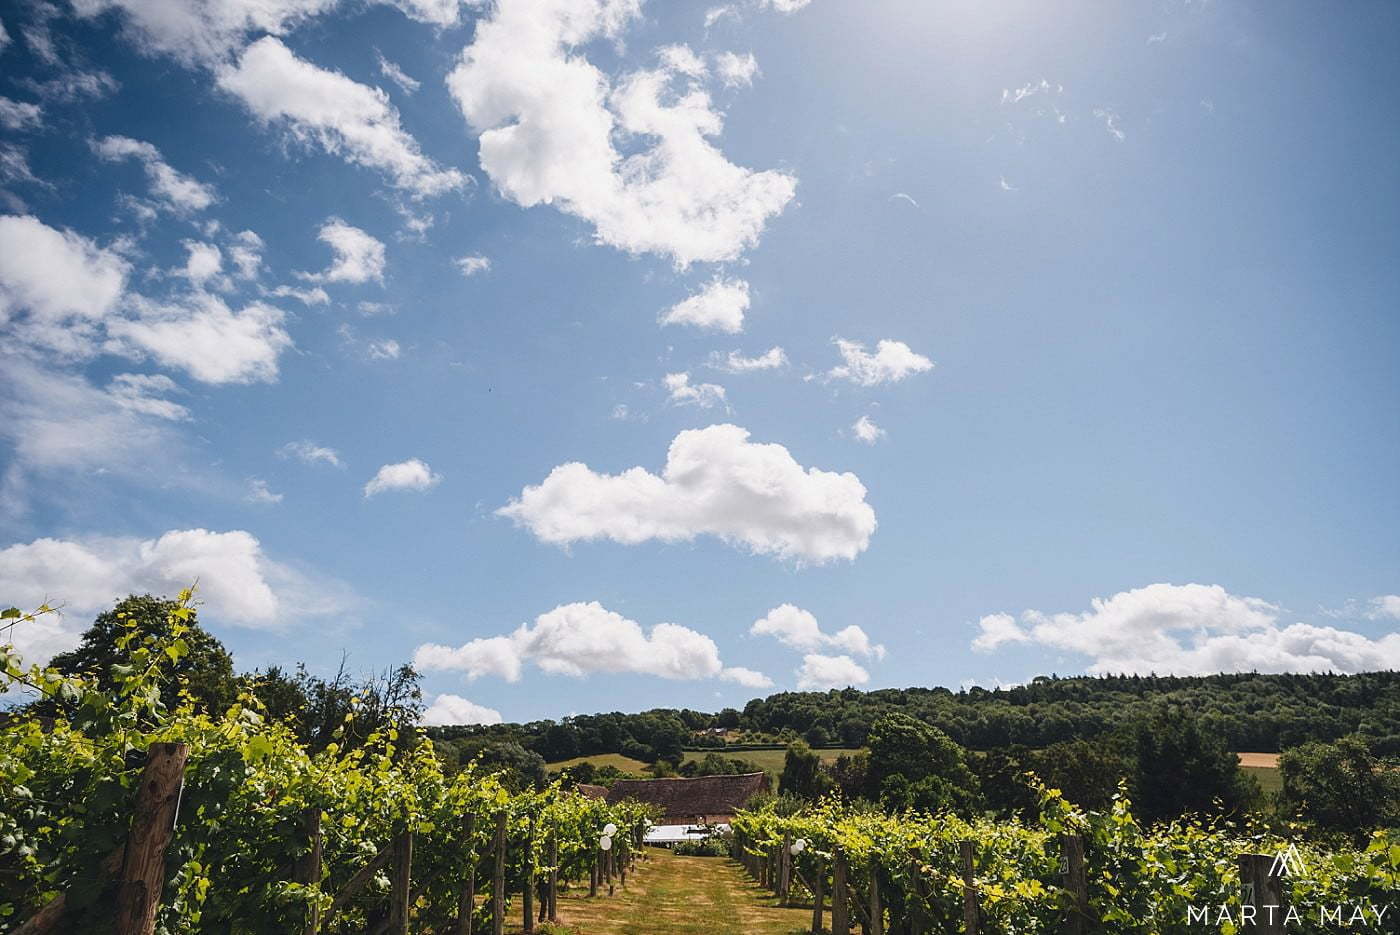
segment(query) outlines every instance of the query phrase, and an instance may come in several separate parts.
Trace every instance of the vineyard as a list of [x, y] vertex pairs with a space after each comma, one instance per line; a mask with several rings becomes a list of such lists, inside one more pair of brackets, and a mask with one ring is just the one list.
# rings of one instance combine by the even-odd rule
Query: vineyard
[[[1041, 790], [1042, 815], [1039, 827], [912, 814], [891, 816], [828, 802], [794, 815], [781, 815], [771, 808], [741, 813], [734, 821], [736, 854], [754, 878], [785, 899], [810, 902], [813, 909], [811, 931], [847, 935], [857, 923], [867, 935], [929, 935], [933, 933], [1121, 933], [1125, 935], [1164, 935], [1168, 933], [1303, 932], [1395, 933], [1400, 912], [1400, 845], [1378, 831], [1364, 848], [1334, 851], [1299, 846], [1290, 852], [1281, 840], [1241, 833], [1227, 825], [1211, 826], [1182, 821], [1148, 831], [1133, 818], [1129, 801], [1121, 797], [1109, 813], [1084, 813], [1073, 808], [1054, 790]], [[1290, 854], [1286, 873], [1277, 871], [1273, 854]]]
[[[329, 746], [313, 752], [247, 694], [218, 716], [161, 699], [188, 647], [191, 594], [174, 603], [166, 629], [150, 634], [128, 620], [108, 683], [28, 665], [8, 647], [0, 649], [6, 691], [24, 690], [58, 713], [10, 715], [0, 731], [0, 933], [219, 933], [223, 935], [473, 933], [529, 932], [557, 919], [561, 893], [583, 921], [608, 919], [610, 902], [594, 900], [634, 871], [651, 813], [637, 802], [611, 804], [554, 786], [520, 791], [473, 765], [451, 774], [412, 724], [358, 731], [352, 710]], [[1352, 848], [1301, 845], [1231, 824], [1178, 821], [1145, 828], [1123, 794], [1104, 812], [1078, 810], [1053, 789], [1040, 787], [1036, 824], [907, 813], [894, 815], [828, 798], [795, 811], [784, 799], [740, 813], [733, 820], [732, 856], [784, 906], [810, 907], [810, 932], [878, 935], [1219, 932], [1394, 933], [1399, 915], [1400, 845], [1382, 830]], [[678, 917], [699, 901], [700, 874], [686, 875], [676, 857], [670, 883], [655, 887]], [[720, 884], [710, 895], [711, 905], [731, 905], [736, 918], [714, 920], [713, 931], [739, 931], [740, 902]], [[642, 928], [657, 923], [657, 905], [633, 900]], [[33, 624], [36, 614], [4, 611], [4, 626]]]
[[[158, 637], [131, 632], [122, 648], [128, 663], [115, 667], [116, 691], [98, 691], [93, 682], [32, 666], [0, 647], [6, 690], [21, 688], [58, 704], [61, 716], [11, 718], [0, 733], [0, 933], [248, 933], [502, 933], [508, 916], [530, 932], [537, 917], [552, 918], [561, 888], [609, 888], [635, 861], [647, 815], [641, 805], [605, 803], [551, 786], [541, 791], [511, 792], [495, 777], [469, 768], [447, 777], [429, 743], [390, 727], [350, 750], [335, 744], [313, 756], [279, 723], [269, 722], [247, 696], [219, 717], [162, 705], [160, 687], [188, 647], [182, 637], [191, 595], [185, 593], [167, 634]], [[25, 625], [35, 617], [11, 610], [4, 624]]]

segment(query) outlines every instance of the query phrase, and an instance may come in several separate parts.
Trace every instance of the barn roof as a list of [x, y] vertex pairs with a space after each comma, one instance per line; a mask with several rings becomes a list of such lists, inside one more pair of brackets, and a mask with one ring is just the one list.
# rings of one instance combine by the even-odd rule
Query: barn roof
[[756, 795], [769, 789], [769, 780], [765, 772], [747, 774], [641, 780], [620, 779], [614, 782], [607, 794], [607, 801], [612, 804], [628, 798], [659, 806], [667, 823], [681, 823], [703, 818], [707, 820], [726, 819], [745, 806]]
[[587, 797], [606, 800], [608, 792], [607, 786], [579, 783], [574, 786], [575, 791], [580, 794]]

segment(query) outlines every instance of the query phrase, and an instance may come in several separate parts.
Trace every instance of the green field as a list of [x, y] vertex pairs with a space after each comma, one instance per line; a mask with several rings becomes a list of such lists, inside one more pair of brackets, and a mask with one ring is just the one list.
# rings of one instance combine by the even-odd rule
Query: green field
[[612, 766], [623, 772], [638, 774], [643, 774], [648, 764], [617, 753], [606, 753], [577, 757], [547, 764], [547, 769], [551, 772], [557, 772], [567, 767], [578, 765], [587, 762], [599, 768], [606, 766]]
[[1280, 770], [1276, 767], [1262, 767], [1242, 766], [1242, 771], [1256, 779], [1265, 794], [1274, 794], [1282, 791], [1282, 780]]
[[[744, 759], [755, 763], [765, 772], [775, 776], [782, 773], [787, 747], [776, 747], [769, 749], [728, 751], [724, 749], [685, 751], [683, 762], [701, 761], [709, 752], [718, 753], [728, 758]], [[824, 762], [831, 762], [841, 755], [859, 752], [852, 748], [821, 749], [816, 751]]]

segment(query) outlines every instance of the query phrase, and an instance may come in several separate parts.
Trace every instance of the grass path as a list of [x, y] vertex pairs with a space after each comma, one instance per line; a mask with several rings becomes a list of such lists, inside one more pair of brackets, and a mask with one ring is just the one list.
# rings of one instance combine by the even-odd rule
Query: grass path
[[776, 898], [749, 880], [734, 861], [721, 858], [678, 857], [665, 850], [650, 848], [649, 857], [629, 879], [626, 889], [618, 888], [614, 897], [562, 896], [559, 902], [559, 914], [565, 931], [582, 935], [794, 935], [810, 927], [810, 909], [778, 907]]

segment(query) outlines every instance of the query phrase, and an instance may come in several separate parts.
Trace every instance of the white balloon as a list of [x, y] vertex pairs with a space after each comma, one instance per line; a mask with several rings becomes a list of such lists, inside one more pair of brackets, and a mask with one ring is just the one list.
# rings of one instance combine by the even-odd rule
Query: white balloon
[[801, 838], [797, 838], [790, 846], [790, 852], [795, 855], [800, 853], [805, 850], [806, 844], [805, 840]]
[[615, 834], [617, 830], [617, 826], [611, 822], [604, 826], [603, 833], [604, 835], [611, 836]]
[[610, 836], [604, 834], [599, 841], [599, 846], [601, 850], [606, 851], [610, 850], [612, 846], [612, 840]]

